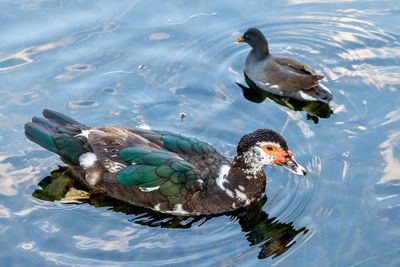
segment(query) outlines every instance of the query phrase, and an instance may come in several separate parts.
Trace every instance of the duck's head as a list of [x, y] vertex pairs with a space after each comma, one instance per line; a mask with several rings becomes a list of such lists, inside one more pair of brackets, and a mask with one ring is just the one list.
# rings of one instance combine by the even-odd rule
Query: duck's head
[[266, 52], [268, 52], [268, 46], [267, 40], [264, 35], [259, 29], [255, 28], [249, 28], [244, 34], [236, 39], [236, 43], [242, 43], [244, 42], [248, 44], [253, 48], [256, 49], [260, 49], [262, 48], [267, 50]]
[[293, 154], [289, 149], [285, 140], [281, 135], [274, 131], [269, 129], [259, 129], [242, 137], [237, 148], [237, 153], [238, 157], [242, 158], [247, 169], [247, 172], [255, 173], [261, 170], [264, 165], [269, 165], [274, 164], [282, 166], [294, 173], [302, 176], [306, 175], [306, 170], [293, 159]]

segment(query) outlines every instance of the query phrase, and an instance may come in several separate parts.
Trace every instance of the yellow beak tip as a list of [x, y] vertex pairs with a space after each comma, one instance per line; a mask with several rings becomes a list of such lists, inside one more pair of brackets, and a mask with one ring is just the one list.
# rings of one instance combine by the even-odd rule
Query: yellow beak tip
[[238, 37], [235, 41], [236, 44], [240, 44], [240, 43], [244, 42], [244, 40], [243, 36], [239, 36], [241, 37]]

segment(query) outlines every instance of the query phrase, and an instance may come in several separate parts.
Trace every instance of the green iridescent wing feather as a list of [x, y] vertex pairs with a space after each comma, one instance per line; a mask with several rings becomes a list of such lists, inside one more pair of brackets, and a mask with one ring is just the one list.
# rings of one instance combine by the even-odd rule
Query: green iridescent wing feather
[[118, 172], [116, 178], [121, 183], [129, 186], [136, 185], [142, 188], [160, 187], [157, 190], [162, 194], [168, 197], [185, 197], [201, 184], [198, 174], [194, 171], [194, 167], [176, 154], [166, 151], [155, 150], [132, 147], [121, 149], [119, 155], [122, 160], [129, 162], [132, 164]]
[[195, 138], [192, 138], [178, 134], [173, 133], [168, 131], [163, 131], [159, 130], [149, 131], [145, 130], [135, 129], [135, 133], [136, 133], [147, 139], [152, 142], [160, 144], [170, 151], [173, 152], [184, 155], [193, 155], [206, 154], [217, 151], [210, 145]]
[[163, 141], [165, 147], [169, 150], [176, 153], [191, 154], [207, 154], [216, 150], [210, 145], [195, 138], [191, 138], [178, 134], [174, 134], [166, 131], [162, 132], [160, 131], [161, 136], [161, 140]]

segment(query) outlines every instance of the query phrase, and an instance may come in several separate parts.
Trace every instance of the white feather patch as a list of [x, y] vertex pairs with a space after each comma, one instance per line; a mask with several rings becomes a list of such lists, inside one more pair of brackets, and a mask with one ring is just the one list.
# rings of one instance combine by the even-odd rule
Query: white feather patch
[[242, 192], [237, 189], [235, 189], [235, 191], [236, 197], [239, 201], [244, 202], [248, 200], [248, 198], [246, 194]]
[[102, 171], [100, 170], [94, 170], [96, 171], [91, 170], [87, 172], [86, 173], [86, 177], [85, 175], [86, 181], [90, 184], [88, 185], [94, 186], [100, 182], [101, 180], [102, 182]]
[[158, 190], [160, 186], [157, 186], [153, 187], [139, 187], [140, 190], [144, 192], [149, 192], [153, 191]]
[[230, 171], [230, 166], [228, 165], [222, 165], [220, 170], [219, 175], [216, 180], [217, 186], [223, 190], [229, 197], [233, 198], [234, 196], [233, 192], [230, 190], [226, 188], [225, 189], [224, 182], [229, 183], [229, 181], [227, 180], [229, 169]]
[[244, 205], [245, 206], [247, 206], [251, 204], [253, 200], [254, 202], [254, 199], [253, 199], [247, 199]]
[[[164, 213], [176, 215], [196, 215], [199, 213], [195, 212], [189, 212], [183, 209], [182, 204], [176, 204], [173, 210], [163, 210], [162, 212]], [[157, 204], [154, 208], [154, 210], [159, 210], [159, 204]]]
[[81, 131], [81, 133], [76, 135], [75, 137], [80, 136], [82, 136], [86, 138], [87, 140], [90, 133], [90, 130], [87, 130], [85, 129]]
[[120, 171], [121, 170], [127, 166], [123, 164], [106, 158], [105, 160], [104, 158], [103, 164], [107, 171], [111, 173], [116, 173]]
[[175, 204], [174, 212], [176, 212], [178, 214], [190, 214], [185, 210], [183, 209], [182, 204], [177, 204], [176, 206]]
[[97, 156], [93, 153], [92, 152], [89, 152], [82, 154], [79, 158], [80, 167], [81, 165], [85, 170], [91, 167], [95, 164], [97, 160]]
[[261, 148], [262, 146], [271, 145], [277, 146], [280, 147], [280, 145], [276, 143], [272, 142], [257, 142], [255, 146], [254, 146], [246, 152], [244, 154], [244, 159], [248, 167], [247, 169], [243, 170], [246, 173], [251, 175], [245, 177], [248, 179], [251, 179], [256, 177], [255, 175], [260, 171], [264, 165], [268, 165], [271, 164], [274, 159], [274, 157], [264, 152]]

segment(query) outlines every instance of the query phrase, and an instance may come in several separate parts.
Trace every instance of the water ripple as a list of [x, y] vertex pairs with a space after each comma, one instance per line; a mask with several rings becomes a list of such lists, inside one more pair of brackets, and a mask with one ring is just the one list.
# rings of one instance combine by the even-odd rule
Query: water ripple
[[[322, 256], [313, 257], [329, 265], [339, 256], [351, 258], [357, 251], [341, 251], [355, 240], [361, 244], [360, 232], [366, 220], [374, 220], [379, 236], [388, 237], [379, 225], [389, 226], [392, 236], [398, 238], [399, 182], [399, 135], [396, 129], [399, 119], [399, 110], [388, 105], [399, 89], [400, 79], [398, 61], [400, 36], [385, 30], [366, 16], [384, 16], [397, 11], [344, 9], [331, 12], [304, 12], [296, 16], [282, 16], [282, 12], [266, 16], [225, 20], [206, 28], [208, 20], [217, 21], [220, 15], [214, 12], [196, 12], [181, 19], [170, 19], [162, 26], [155, 17], [151, 22], [159, 25], [142, 27], [136, 16], [136, 2], [130, 2], [129, 7], [110, 21], [86, 26], [75, 32], [63, 33], [52, 41], [37, 42], [0, 56], [0, 73], [6, 82], [0, 84], [4, 99], [0, 103], [3, 110], [27, 108], [26, 114], [19, 116], [2, 112], [0, 118], [8, 132], [0, 132], [1, 147], [8, 151], [6, 156], [1, 155], [0, 178], [0, 196], [10, 201], [10, 206], [0, 205], [0, 217], [15, 226], [2, 229], [14, 235], [12, 247], [40, 254], [44, 260], [61, 265], [144, 265], [148, 266], [193, 264], [198, 266], [275, 264], [283, 266], [292, 259], [299, 260], [298, 251], [311, 243], [299, 256], [308, 259], [309, 251]], [[242, 134], [258, 128], [273, 128], [284, 135], [299, 162], [305, 165], [309, 176], [297, 177], [278, 167], [266, 167], [268, 175], [267, 198], [244, 212], [209, 218], [183, 218], [163, 216], [108, 203], [104, 207], [97, 202], [80, 205], [69, 205], [45, 202], [30, 198], [39, 178], [48, 174], [51, 167], [59, 162], [32, 144], [15, 144], [14, 133], [21, 133], [23, 123], [42, 106], [49, 105], [59, 109], [62, 100], [77, 119], [96, 125], [98, 121], [170, 129], [206, 140], [230, 155], [234, 155], [237, 142]], [[295, 57], [312, 66], [325, 76], [324, 83], [333, 90], [334, 98], [332, 118], [315, 125], [307, 121], [303, 113], [291, 111], [270, 101], [257, 105], [244, 100], [235, 82], [243, 82], [243, 65], [250, 47], [233, 43], [234, 39], [251, 26], [257, 26], [267, 34], [273, 54]], [[41, 63], [35, 86], [27, 86], [9, 78], [18, 73], [28, 80], [32, 77], [27, 66]], [[338, 232], [350, 237], [336, 248], [331, 245], [323, 247], [329, 231], [338, 231], [329, 236], [332, 244]], [[26, 2], [25, 8], [57, 7], [58, 1], [35, 1], [30, 4]], [[368, 216], [362, 217], [343, 207], [354, 207], [358, 202]], [[287, 0], [288, 6], [310, 3], [321, 2], [312, 0]], [[24, 89], [9, 91], [10, 85]], [[188, 115], [184, 121], [179, 118], [180, 113]], [[36, 222], [26, 227], [29, 219]], [[380, 140], [375, 148], [372, 140]], [[261, 263], [255, 258], [268, 259]], [[381, 169], [374, 160], [382, 163]], [[366, 165], [360, 169], [360, 161]], [[377, 96], [384, 98], [378, 103]]]
[[[297, 58], [316, 68], [326, 77], [324, 83], [331, 88], [335, 96], [334, 102], [344, 99], [341, 104], [333, 103], [336, 114], [353, 112], [354, 108], [360, 112], [359, 105], [366, 107], [367, 102], [363, 98], [360, 104], [351, 100], [352, 88], [346, 88], [346, 93], [341, 89], [343, 82], [350, 77], [360, 79], [371, 95], [373, 88], [382, 91], [400, 84], [399, 75], [400, 70], [397, 66], [397, 57], [398, 36], [384, 31], [366, 19], [351, 17], [339, 12], [334, 14], [316, 13], [287, 18], [270, 18], [267, 24], [264, 19], [256, 18], [238, 23], [225, 24], [214, 30], [207, 29], [207, 31], [198, 35], [195, 42], [183, 47], [174, 57], [176, 61], [171, 62], [167, 69], [179, 69], [177, 80], [184, 91], [193, 86], [201, 84], [201, 80], [194, 80], [190, 74], [194, 68], [204, 70], [201, 78], [225, 85], [223, 91], [224, 97], [232, 100], [224, 102], [222, 108], [226, 109], [233, 104], [238, 105], [234, 100], [238, 92], [230, 84], [242, 80], [243, 62], [250, 48], [245, 45], [237, 46], [232, 41], [248, 27], [257, 26], [265, 32], [270, 42], [271, 50], [274, 54], [287, 55]], [[307, 167], [310, 176], [305, 178], [290, 177], [277, 184], [276, 180], [288, 174], [277, 175], [276, 171], [271, 172], [268, 194], [268, 201], [264, 210], [283, 221], [302, 222], [311, 213], [318, 214], [317, 210], [309, 210], [314, 200], [319, 198], [320, 174], [324, 172], [323, 167], [328, 163], [322, 160], [316, 147], [310, 146], [309, 151], [300, 154], [297, 160], [301, 162], [305, 154], [314, 155]], [[303, 137], [294, 137], [291, 132], [286, 131], [287, 126], [278, 123], [271, 117], [267, 118], [268, 125], [282, 125], [282, 130], [288, 139], [306, 143], [316, 138], [317, 133], [303, 118], [299, 113], [288, 112], [289, 122], [294, 121]], [[343, 130], [347, 138], [358, 138], [362, 132], [368, 133], [368, 127], [359, 124], [349, 125], [347, 121], [343, 126], [352, 128]], [[340, 176], [343, 181], [349, 179], [351, 153], [344, 151], [342, 155], [342, 168]], [[246, 123], [236, 120], [242, 128], [248, 126], [250, 130], [259, 127], [259, 116], [250, 117]], [[302, 240], [309, 240], [317, 229], [310, 229]], [[218, 85], [213, 89], [216, 100], [220, 99]], [[330, 217], [333, 209], [326, 209], [331, 211], [326, 216]], [[311, 223], [308, 228], [312, 227], [316, 223]], [[351, 65], [350, 69], [343, 67]], [[378, 58], [381, 65], [377, 65]], [[241, 128], [240, 132], [247, 132]]]
[[100, 102], [96, 100], [74, 100], [76, 101], [72, 101], [68, 102], [68, 107], [69, 107], [74, 110], [84, 108], [92, 108], [100, 106]]

